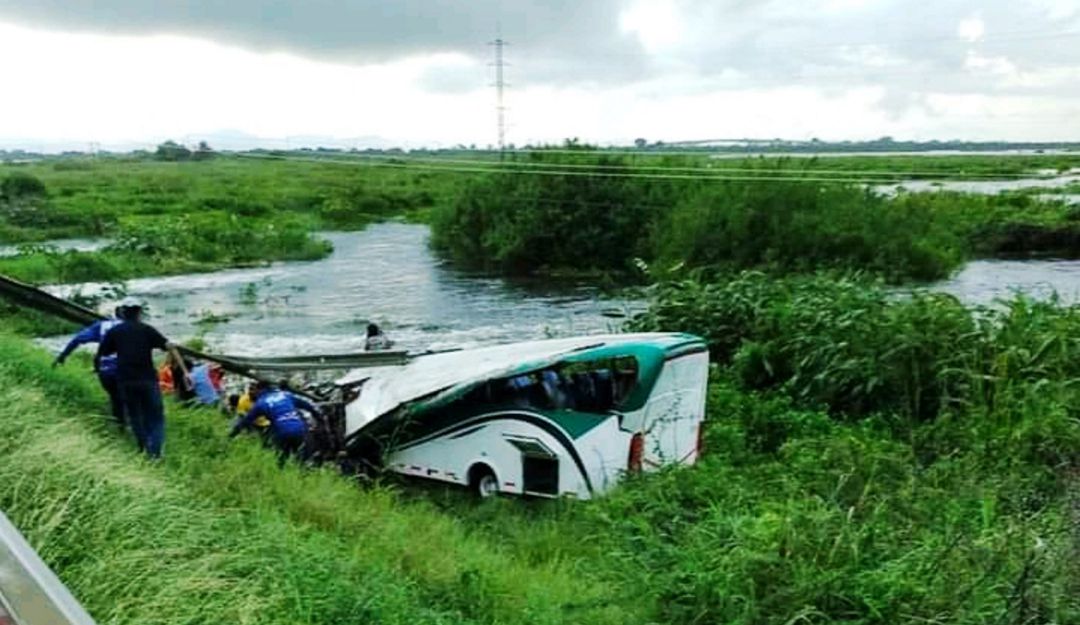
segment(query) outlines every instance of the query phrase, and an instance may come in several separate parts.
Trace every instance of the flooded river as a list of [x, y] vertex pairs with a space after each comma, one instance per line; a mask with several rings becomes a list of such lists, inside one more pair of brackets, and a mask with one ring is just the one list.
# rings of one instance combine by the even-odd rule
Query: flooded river
[[[415, 350], [454, 348], [576, 334], [600, 333], [617, 329], [622, 320], [607, 316], [614, 312], [628, 313], [643, 306], [634, 300], [604, 297], [595, 287], [519, 282], [467, 274], [449, 268], [428, 249], [429, 228], [421, 225], [389, 223], [373, 225], [361, 232], [323, 234], [336, 248], [329, 258], [312, 262], [277, 263], [267, 267], [129, 281], [128, 292], [148, 302], [152, 322], [171, 338], [183, 340], [202, 335], [215, 350], [242, 355], [283, 355], [361, 351], [368, 321], [379, 324], [400, 347]], [[75, 287], [91, 294], [98, 285]], [[52, 289], [62, 296], [72, 288]]]
[[[171, 337], [182, 341], [201, 335], [216, 351], [244, 355], [282, 355], [362, 351], [366, 324], [371, 320], [384, 328], [399, 346], [412, 350], [440, 349], [617, 330], [623, 321], [612, 313], [628, 314], [644, 308], [644, 302], [627, 297], [608, 297], [592, 286], [510, 281], [460, 272], [446, 266], [429, 251], [427, 226], [391, 223], [374, 225], [361, 232], [324, 234], [336, 246], [333, 254], [323, 261], [279, 263], [266, 267], [130, 281], [128, 291], [149, 303], [151, 321]], [[1039, 260], [1019, 261], [989, 260], [971, 262], [951, 279], [927, 287], [953, 294], [968, 304], [989, 304], [1018, 290], [1042, 299], [1056, 292], [1067, 303], [1080, 303], [1080, 261]], [[90, 294], [101, 285], [53, 288], [61, 296], [78, 289]]]
[[[1053, 172], [1039, 172], [1046, 175], [1039, 177], [1019, 178], [1000, 180], [912, 180], [884, 185], [877, 185], [873, 187], [878, 192], [888, 196], [894, 195], [901, 189], [911, 193], [945, 191], [991, 195], [1024, 189], [1037, 189], [1054, 190], [1080, 184], [1080, 169], [1073, 169], [1060, 174]], [[1075, 196], [1065, 193], [1060, 195], [1046, 194], [1038, 197], [1047, 200], [1061, 200], [1073, 203]]]
[[976, 305], [992, 304], [996, 299], [1008, 298], [1017, 291], [1038, 299], [1048, 299], [1056, 293], [1062, 302], [1068, 304], [1080, 304], [1080, 261], [1074, 260], [979, 260], [970, 262], [952, 278], [933, 285], [931, 289], [953, 294], [965, 303]]
[[21, 254], [24, 247], [28, 247], [32, 248], [38, 246], [52, 248], [58, 252], [75, 251], [96, 251], [108, 245], [110, 241], [106, 239], [93, 239], [73, 238], [71, 239], [58, 239], [39, 244], [7, 245], [0, 245], [0, 257], [6, 257], [15, 256]]

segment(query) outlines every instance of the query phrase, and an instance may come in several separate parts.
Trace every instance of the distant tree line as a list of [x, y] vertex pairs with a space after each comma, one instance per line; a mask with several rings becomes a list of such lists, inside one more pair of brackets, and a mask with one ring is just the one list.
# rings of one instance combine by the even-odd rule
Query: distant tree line
[[206, 141], [200, 141], [194, 150], [190, 149], [184, 145], [171, 140], [168, 140], [158, 145], [154, 155], [156, 160], [177, 162], [175, 161], [204, 160], [208, 160], [216, 154]]

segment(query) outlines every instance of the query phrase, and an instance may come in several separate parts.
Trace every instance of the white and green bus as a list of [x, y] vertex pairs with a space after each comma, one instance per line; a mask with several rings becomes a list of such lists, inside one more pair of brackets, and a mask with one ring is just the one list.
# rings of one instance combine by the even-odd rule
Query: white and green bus
[[673, 464], [692, 464], [698, 459], [708, 374], [708, 353], [703, 339], [687, 334], [650, 333], [579, 337], [539, 341], [419, 356], [402, 365], [357, 369], [336, 382], [345, 403], [338, 430], [347, 455], [396, 473], [468, 486], [483, 497], [501, 493], [547, 497], [589, 498], [611, 489], [626, 474]]

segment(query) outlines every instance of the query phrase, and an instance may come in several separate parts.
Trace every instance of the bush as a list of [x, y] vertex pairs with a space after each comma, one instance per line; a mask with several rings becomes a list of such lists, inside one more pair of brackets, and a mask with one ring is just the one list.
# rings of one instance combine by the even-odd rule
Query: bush
[[7, 202], [32, 199], [44, 199], [47, 193], [45, 184], [38, 178], [29, 174], [19, 172], [10, 175], [0, 182], [0, 200]]
[[44, 183], [39, 179], [31, 175], [19, 172], [8, 176], [0, 184], [0, 210], [8, 222], [13, 225], [23, 227], [33, 227], [44, 225], [48, 220], [46, 209], [47, 191]]
[[181, 161], [190, 160], [192, 156], [192, 152], [186, 147], [171, 140], [168, 140], [163, 143], [158, 145], [155, 152], [155, 159], [163, 161]]
[[751, 268], [764, 266], [785, 273], [813, 271], [824, 268], [865, 269], [895, 280], [915, 279], [926, 280], [944, 277], [964, 258], [964, 240], [936, 225], [933, 211], [925, 205], [891, 202], [864, 188], [849, 185], [820, 185], [796, 182], [724, 182], [713, 184], [676, 205], [660, 229], [656, 255], [666, 264], [681, 262], [693, 267]]
[[[433, 246], [460, 264], [470, 267], [514, 274], [526, 274], [549, 268], [627, 270], [633, 258], [646, 255], [654, 210], [638, 184], [626, 178], [605, 177], [604, 173], [623, 164], [617, 157], [601, 156], [587, 162], [594, 169], [574, 170], [581, 175], [538, 175], [505, 173], [474, 178], [453, 204], [436, 209], [432, 216]], [[565, 159], [534, 153], [521, 167], [562, 164]]]
[[236, 215], [214, 212], [172, 218], [131, 219], [124, 222], [110, 251], [148, 257], [161, 261], [166, 260], [233, 265], [269, 260], [310, 260], [323, 257], [332, 250], [328, 242], [314, 239], [306, 222], [293, 218], [270, 220], [242, 219]]
[[634, 330], [690, 331], [708, 339], [714, 361], [732, 365], [732, 373], [746, 389], [782, 390], [804, 406], [826, 408], [836, 414], [860, 418], [879, 412], [894, 412], [918, 420], [932, 419], [945, 409], [981, 409], [999, 419], [1008, 419], [1017, 394], [1038, 382], [1068, 405], [1079, 398], [1071, 382], [1080, 377], [1080, 346], [1068, 338], [1080, 334], [1080, 308], [1033, 302], [1018, 296], [1004, 308], [970, 311], [949, 295], [917, 293], [903, 298], [860, 276], [837, 278], [825, 275], [780, 279], [746, 271], [709, 285], [692, 280], [656, 286], [650, 309], [630, 322]]

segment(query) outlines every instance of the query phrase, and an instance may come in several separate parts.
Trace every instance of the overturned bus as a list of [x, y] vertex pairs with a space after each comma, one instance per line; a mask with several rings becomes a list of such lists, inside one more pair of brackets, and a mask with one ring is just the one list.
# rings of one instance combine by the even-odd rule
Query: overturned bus
[[708, 372], [708, 356], [705, 341], [692, 335], [652, 333], [580, 337], [538, 341], [418, 356], [403, 364], [354, 370], [336, 382], [337, 408], [319, 425], [322, 448], [334, 448], [351, 463], [466, 486], [485, 497], [500, 493], [548, 497], [569, 496], [586, 499], [611, 489], [627, 473], [652, 470], [668, 464], [694, 464], [699, 454]]

